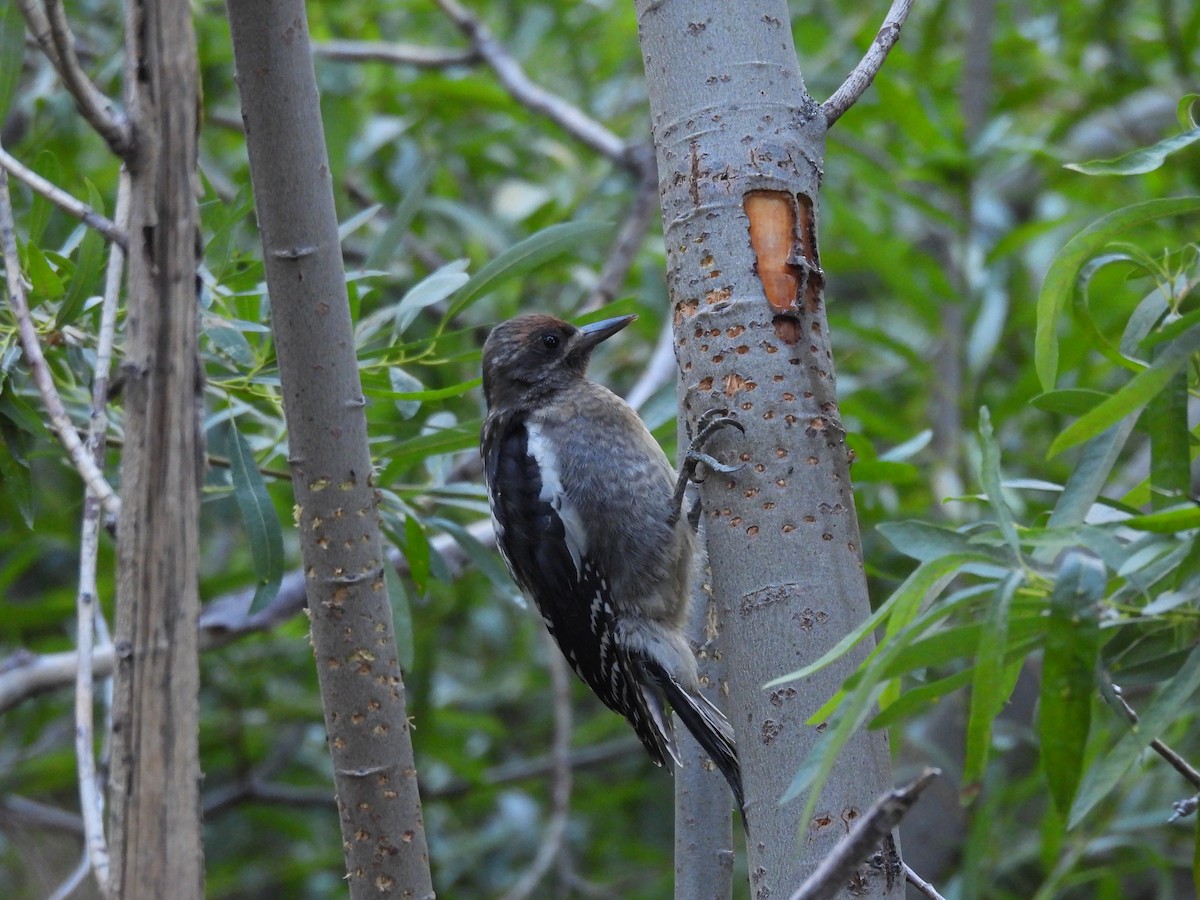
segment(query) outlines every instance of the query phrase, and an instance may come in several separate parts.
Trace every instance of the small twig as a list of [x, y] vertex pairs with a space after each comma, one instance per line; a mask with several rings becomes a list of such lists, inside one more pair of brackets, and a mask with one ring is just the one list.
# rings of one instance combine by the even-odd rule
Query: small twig
[[901, 29], [911, 9], [913, 0], [894, 0], [868, 51], [834, 94], [821, 105], [827, 128], [831, 127], [861, 96], [871, 84], [883, 65], [890, 51], [899, 39]]
[[[94, 742], [93, 651], [97, 620], [102, 614], [97, 611], [97, 563], [103, 511], [99, 499], [90, 488], [85, 491], [83, 520], [81, 530], [79, 589], [77, 595], [77, 650], [79, 663], [76, 675], [75, 706], [75, 744], [81, 807], [85, 836], [85, 859], [94, 873], [102, 896], [111, 897], [109, 853], [104, 831], [103, 798], [97, 771]], [[92, 390], [92, 404], [87, 443], [97, 467], [103, 464], [108, 424], [107, 407], [108, 381], [112, 358], [119, 291], [123, 273], [124, 253], [119, 245], [112, 244], [106, 273]], [[127, 223], [130, 189], [128, 174], [122, 170], [114, 212], [118, 223]]]
[[628, 157], [637, 160], [638, 178], [633, 201], [616, 237], [606, 254], [603, 267], [598, 277], [598, 282], [582, 305], [582, 311], [595, 310], [616, 298], [643, 243], [654, 217], [660, 214], [657, 184], [657, 170], [652, 148], [644, 147], [630, 150]]
[[127, 236], [125, 230], [89, 206], [22, 164], [0, 147], [0, 167], [63, 210], [93, 228], [108, 240], [123, 248], [127, 248]]
[[70, 456], [72, 462], [84, 481], [111, 514], [118, 515], [120, 506], [119, 498], [81, 441], [57, 391], [39, 343], [36, 327], [26, 300], [20, 269], [7, 171], [0, 169], [0, 243], [4, 259], [10, 304], [17, 322], [20, 339], [28, 367], [41, 396], [52, 429]]
[[570, 690], [571, 676], [565, 660], [548, 631], [539, 628], [543, 635], [551, 678], [554, 733], [552, 753], [551, 812], [549, 821], [530, 868], [504, 896], [504, 900], [524, 900], [532, 895], [541, 881], [554, 865], [563, 845], [569, 818], [572, 775], [570, 746], [571, 724]]
[[[876, 851], [915, 803], [924, 789], [941, 771], [928, 767], [915, 779], [903, 787], [889, 791], [880, 797], [854, 826], [849, 835], [827, 854], [812, 874], [791, 897], [791, 900], [824, 900], [838, 896], [849, 878], [866, 858]], [[885, 858], [881, 864], [886, 867], [893, 861]]]
[[91, 869], [91, 864], [88, 855], [85, 851], [76, 867], [64, 880], [58, 887], [47, 896], [46, 900], [67, 900], [83, 883]]
[[[1195, 788], [1200, 789], [1200, 772], [1190, 764], [1183, 757], [1157, 738], [1152, 738], [1148, 745], [1166, 761]], [[1138, 714], [1125, 699], [1120, 686], [1112, 684], [1112, 693], [1119, 703], [1125, 715], [1131, 724], [1138, 725], [1140, 721]]]
[[600, 123], [573, 105], [531, 81], [519, 64], [497, 40], [487, 27], [475, 16], [455, 0], [436, 0], [439, 6], [470, 41], [473, 49], [496, 74], [503, 88], [519, 103], [534, 112], [546, 116], [576, 138], [610, 160], [634, 171], [636, 164], [630, 159], [625, 142]]
[[928, 882], [923, 879], [905, 862], [903, 866], [905, 876], [908, 883], [921, 893], [932, 900], [945, 900], [945, 898]]
[[[256, 590], [252, 587], [232, 592], [207, 603], [199, 615], [199, 640], [201, 649], [206, 650], [223, 646], [244, 635], [269, 631], [300, 613], [306, 603], [306, 580], [302, 571], [297, 569], [285, 574], [275, 599], [268, 606], [253, 614], [248, 613]], [[36, 654], [20, 649], [0, 662], [0, 714], [33, 696], [73, 683], [78, 665], [78, 654], [73, 651], [45, 654]], [[431, 539], [431, 548], [442, 556], [452, 577], [467, 564], [469, 559], [452, 537], [440, 533]], [[94, 678], [105, 678], [112, 674], [115, 659], [112, 644], [104, 642], [97, 649], [93, 660]], [[482, 544], [494, 546], [495, 537], [491, 522], [485, 519], [471, 524], [466, 530]], [[408, 574], [408, 563], [400, 553], [393, 549], [388, 554], [389, 561], [401, 575]]]
[[335, 61], [360, 62], [374, 61], [398, 65], [409, 65], [419, 68], [442, 68], [459, 65], [474, 65], [482, 59], [476, 49], [458, 49], [379, 41], [364, 41], [336, 40], [314, 43], [313, 50], [316, 55]]
[[75, 50], [75, 41], [60, 0], [45, 0], [44, 10], [38, 5], [37, 0], [16, 0], [31, 33], [57, 72], [74, 100], [79, 111], [118, 156], [124, 157], [130, 146], [130, 131], [127, 123], [115, 110], [115, 104], [94, 84], [83, 70]]

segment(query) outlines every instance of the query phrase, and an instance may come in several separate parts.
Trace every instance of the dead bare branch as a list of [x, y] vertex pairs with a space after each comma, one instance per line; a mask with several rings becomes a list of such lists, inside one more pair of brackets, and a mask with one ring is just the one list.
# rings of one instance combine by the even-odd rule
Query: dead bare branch
[[[812, 874], [791, 897], [791, 900], [828, 900], [839, 895], [858, 867], [883, 844], [890, 841], [892, 831], [915, 803], [922, 792], [940, 773], [938, 769], [928, 768], [906, 786], [889, 791], [875, 801], [846, 837], [822, 861]], [[885, 851], [879, 865], [885, 868], [897, 863], [897, 876], [902, 870], [898, 859], [890, 859]]]
[[17, 4], [33, 37], [59, 75], [81, 114], [106, 142], [115, 154], [123, 158], [130, 148], [130, 128], [124, 117], [116, 108], [116, 104], [95, 85], [83, 70], [75, 50], [75, 41], [60, 0], [44, 0], [44, 8], [35, 0], [17, 0]]
[[0, 167], [60, 208], [97, 231], [108, 240], [124, 249], [127, 247], [127, 236], [124, 229], [89, 206], [22, 164], [0, 147]]
[[409, 65], [418, 68], [442, 68], [460, 65], [474, 65], [482, 59], [479, 53], [475, 48], [467, 49], [445, 48], [394, 42], [338, 40], [315, 43], [312, 48], [317, 56], [336, 61], [355, 62], [382, 62], [394, 65]]
[[873, 41], [863, 57], [832, 96], [821, 105], [827, 128], [831, 127], [862, 95], [871, 84], [883, 65], [890, 51], [899, 39], [901, 29], [912, 7], [912, 0], [894, 0]]
[[530, 110], [553, 121], [574, 137], [612, 161], [636, 172], [636, 163], [631, 161], [626, 142], [575, 106], [531, 81], [519, 64], [497, 40], [488, 28], [472, 13], [454, 0], [436, 0], [439, 6], [470, 41], [473, 49], [495, 73], [501, 85], [516, 101]]

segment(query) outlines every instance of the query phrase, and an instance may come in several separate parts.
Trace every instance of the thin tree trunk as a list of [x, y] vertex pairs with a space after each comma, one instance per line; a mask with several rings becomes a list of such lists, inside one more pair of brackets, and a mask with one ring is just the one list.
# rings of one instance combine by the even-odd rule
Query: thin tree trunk
[[124, 900], [203, 897], [198, 740], [198, 596], [199, 492], [204, 441], [199, 429], [202, 380], [198, 358], [196, 152], [198, 69], [188, 0], [133, 0], [127, 3], [127, 104], [135, 138], [126, 159], [131, 179], [131, 204], [124, 401], [126, 411], [118, 543], [118, 602], [115, 629], [117, 664], [114, 690], [111, 804], [112, 894]]
[[[803, 88], [785, 0], [756, 3], [752, 15], [721, 0], [635, 0], [653, 124], [684, 412], [691, 422], [710, 408], [729, 408], [747, 428], [744, 437], [728, 430], [712, 443], [716, 455], [739, 455], [745, 467], [735, 475], [710, 475], [701, 487], [713, 586], [722, 615], [717, 643], [728, 672], [728, 709], [737, 734], [748, 811], [750, 876], [753, 897], [788, 896], [876, 798], [891, 787], [886, 735], [864, 732], [851, 741], [808, 822], [798, 822], [803, 800], [777, 805], [823, 729], [805, 722], [869, 650], [867, 646], [802, 683], [764, 692], [762, 685], [815, 659], [870, 613], [846, 450], [837, 402], [817, 245], [816, 202], [824, 150], [824, 115]], [[854, 896], [901, 896], [904, 888], [895, 847], [888, 847], [881, 867], [864, 864], [855, 876]]]
[[433, 895], [404, 690], [384, 572], [386, 557], [378, 524], [372, 466], [329, 169], [304, 6], [301, 0], [228, 0], [228, 9], [278, 356], [302, 554], [307, 583], [312, 638], [333, 765], [350, 891], [353, 898], [429, 898]]

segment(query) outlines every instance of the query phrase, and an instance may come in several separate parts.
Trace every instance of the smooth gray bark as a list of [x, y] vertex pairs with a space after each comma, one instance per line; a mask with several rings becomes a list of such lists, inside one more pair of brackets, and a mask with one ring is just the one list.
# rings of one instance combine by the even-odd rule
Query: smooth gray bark
[[379, 528], [372, 466], [329, 169], [304, 6], [300, 0], [228, 0], [228, 9], [277, 349], [313, 643], [332, 759], [350, 893], [353, 898], [429, 898], [433, 895], [404, 690], [384, 572], [386, 557]]
[[[713, 442], [718, 455], [737, 455], [746, 466], [735, 475], [712, 475], [701, 485], [712, 583], [722, 616], [716, 645], [728, 670], [726, 708], [737, 733], [749, 819], [748, 847], [752, 897], [788, 896], [875, 799], [891, 787], [886, 735], [863, 732], [849, 743], [809, 822], [798, 822], [804, 797], [780, 807], [777, 802], [824, 729], [805, 722], [871, 648], [867, 645], [806, 681], [767, 691], [761, 685], [817, 658], [870, 613], [843, 429], [838, 410], [817, 242], [817, 199], [824, 149], [824, 117], [805, 89], [795, 55], [786, 1], [776, 0], [734, 5], [722, 0], [635, 0], [659, 169], [668, 270], [684, 411], [690, 423], [710, 408], [728, 408], [746, 425], [745, 437], [729, 430]], [[892, 851], [882, 866], [863, 865], [846, 888], [858, 896], [902, 896], [898, 856]]]

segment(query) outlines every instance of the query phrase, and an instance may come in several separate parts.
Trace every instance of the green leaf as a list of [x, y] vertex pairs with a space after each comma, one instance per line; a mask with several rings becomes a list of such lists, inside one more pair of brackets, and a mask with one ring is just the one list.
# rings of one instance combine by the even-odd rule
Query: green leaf
[[1050, 599], [1037, 727], [1041, 746], [1041, 760], [1055, 805], [1063, 817], [1067, 817], [1080, 781], [1091, 718], [1092, 703], [1096, 692], [1096, 667], [1101, 642], [1097, 606], [1103, 595], [1106, 582], [1104, 567], [1094, 558], [1077, 551], [1068, 553], [1060, 570]]
[[988, 559], [977, 553], [957, 553], [934, 558], [920, 565], [875, 612], [839, 641], [836, 645], [815, 661], [796, 671], [768, 682], [764, 687], [770, 688], [807, 677], [837, 660], [884, 622], [892, 618], [902, 626], [910, 621], [926, 598], [938, 594], [959, 572], [964, 566]]
[[410, 324], [422, 310], [445, 299], [468, 283], [471, 279], [465, 272], [467, 260], [461, 259], [446, 264], [416, 284], [406, 293], [397, 306], [394, 314], [393, 335], [398, 338], [404, 334]]
[[1044, 392], [1035, 396], [1029, 401], [1032, 406], [1043, 411], [1075, 416], [1081, 416], [1092, 410], [1110, 395], [1099, 390], [1076, 388], [1057, 389]]
[[[1058, 500], [1047, 524], [1051, 528], [1067, 528], [1082, 524], [1088, 511], [1096, 501], [1108, 480], [1109, 475], [1135, 424], [1134, 418], [1128, 417], [1087, 443]], [[1040, 553], [1037, 558], [1045, 561], [1046, 557]]]
[[557, 224], [538, 232], [510, 247], [487, 264], [468, 281], [451, 303], [446, 318], [453, 319], [469, 305], [505, 282], [525, 274], [555, 256], [571, 250], [580, 244], [595, 242], [612, 229], [609, 223], [583, 221]]
[[980, 408], [979, 432], [981, 443], [981, 479], [991, 507], [995, 512], [1000, 529], [1015, 558], [1020, 559], [1021, 553], [1020, 543], [1014, 517], [1003, 495], [999, 450], [995, 441], [988, 407]]
[[1008, 648], [1008, 629], [1013, 596], [1024, 581], [1024, 572], [1019, 570], [1011, 573], [996, 590], [977, 644], [975, 674], [973, 679], [966, 738], [966, 755], [962, 779], [965, 791], [977, 792], [985, 770], [990, 750], [993, 724], [1012, 692], [1018, 670], [1015, 666], [1006, 666], [1005, 659]]
[[415, 655], [411, 606], [403, 581], [392, 565], [388, 564], [384, 566], [385, 581], [392, 610], [398, 657], [402, 669], [411, 671]]
[[409, 568], [409, 573], [419, 593], [424, 594], [429, 580], [431, 555], [428, 540], [421, 522], [415, 516], [407, 515], [405, 523], [405, 555]]
[[877, 531], [901, 553], [924, 563], [950, 554], [970, 554], [998, 562], [1005, 561], [1004, 554], [997, 549], [985, 548], [972, 543], [969, 537], [957, 531], [918, 520], [907, 520], [878, 524]]
[[348, 236], [374, 218], [382, 208], [382, 204], [374, 204], [354, 215], [339, 225], [338, 232], [339, 243], [344, 242]]
[[395, 209], [390, 222], [366, 258], [364, 265], [367, 269], [385, 270], [395, 255], [404, 237], [408, 234], [413, 220], [425, 198], [429, 182], [436, 166], [430, 162], [420, 169], [416, 176], [406, 185], [407, 189], [401, 202]]
[[249, 540], [257, 586], [249, 612], [253, 614], [266, 607], [277, 595], [284, 568], [282, 529], [276, 512], [249, 446], [238, 430], [234, 420], [229, 418], [227, 433], [227, 449], [235, 498]]
[[[74, 322], [78, 317], [86, 300], [90, 295], [89, 289], [95, 281], [104, 263], [105, 240], [95, 229], [81, 225], [85, 229], [78, 250], [74, 272], [65, 297], [56, 315], [55, 327], [59, 329]], [[103, 199], [91, 181], [86, 181], [88, 197], [87, 204], [98, 213], [104, 215]]]
[[25, 439], [24, 433], [6, 422], [0, 422], [0, 490], [8, 503], [15, 505], [28, 529], [32, 529], [34, 522], [34, 509], [32, 477], [23, 446]]
[[456, 522], [438, 517], [426, 519], [426, 527], [435, 528], [451, 536], [477, 568], [491, 581], [494, 586], [507, 596], [515, 598], [521, 597], [508, 572], [500, 561], [498, 553], [494, 550], [486, 547], [465, 528]]
[[1159, 689], [1140, 717], [1140, 722], [1124, 735], [1110, 751], [1100, 756], [1085, 774], [1069, 816], [1068, 827], [1073, 828], [1085, 818], [1095, 805], [1112, 791], [1145, 748], [1176, 720], [1186, 710], [1192, 708], [1193, 696], [1200, 687], [1200, 647], [1196, 647], [1177, 669], [1175, 675]]
[[1162, 166], [1168, 156], [1183, 149], [1200, 140], [1200, 127], [1194, 127], [1184, 132], [1164, 139], [1148, 147], [1143, 147], [1113, 159], [1103, 160], [1094, 160], [1084, 163], [1068, 163], [1063, 167], [1088, 175], [1129, 175], [1144, 174], [1155, 170]]
[[26, 29], [24, 18], [19, 14], [17, 3], [6, 3], [0, 10], [0, 122], [7, 122], [12, 100], [21, 75], [24, 61], [24, 44]]
[[[1178, 498], [1188, 496], [1191, 484], [1190, 467], [1191, 463], [1190, 438], [1188, 423], [1188, 375], [1186, 371], [1177, 371], [1148, 403], [1142, 417], [1142, 424], [1150, 440], [1150, 463], [1151, 503], [1156, 510], [1174, 504]], [[1164, 352], [1163, 347], [1155, 347], [1155, 357]]]
[[37, 301], [61, 297], [65, 293], [65, 288], [61, 279], [50, 264], [45, 255], [36, 245], [30, 243], [25, 245], [26, 257], [26, 270], [31, 283], [30, 307], [34, 306]]
[[480, 420], [474, 420], [413, 437], [390, 448], [386, 454], [389, 458], [380, 476], [380, 484], [390, 484], [396, 480], [400, 472], [408, 466], [432, 456], [460, 451], [476, 446], [479, 439]]
[[1036, 368], [1043, 390], [1053, 389], [1057, 378], [1058, 352], [1057, 327], [1062, 310], [1074, 295], [1078, 275], [1085, 262], [1100, 251], [1110, 242], [1124, 237], [1135, 226], [1160, 218], [1187, 213], [1200, 208], [1200, 196], [1147, 201], [1123, 208], [1101, 218], [1073, 237], [1057, 254], [1048, 271], [1038, 298], [1035, 343], [1035, 358]]
[[1171, 378], [1185, 366], [1200, 347], [1200, 325], [1195, 325], [1164, 348], [1156, 356], [1152, 364], [1130, 380], [1127, 384], [1077, 420], [1056, 437], [1046, 455], [1052, 457], [1103, 432], [1121, 420], [1138, 412], [1166, 387]]
[[1200, 506], [1189, 502], [1168, 509], [1164, 509], [1148, 514], [1135, 516], [1121, 521], [1121, 526], [1154, 533], [1173, 534], [1187, 530], [1200, 528]]

